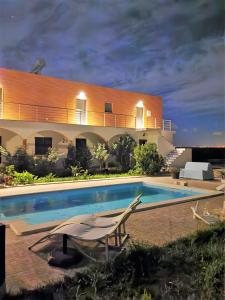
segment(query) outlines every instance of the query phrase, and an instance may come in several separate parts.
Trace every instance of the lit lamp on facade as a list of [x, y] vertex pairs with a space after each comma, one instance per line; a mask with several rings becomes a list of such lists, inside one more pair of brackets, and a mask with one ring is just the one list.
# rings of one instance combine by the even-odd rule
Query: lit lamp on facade
[[136, 105], [136, 107], [140, 108], [144, 108], [144, 105], [142, 100], [138, 101], [138, 103]]
[[81, 91], [80, 92], [77, 96], [76, 98], [79, 100], [87, 100], [87, 98], [85, 92]]

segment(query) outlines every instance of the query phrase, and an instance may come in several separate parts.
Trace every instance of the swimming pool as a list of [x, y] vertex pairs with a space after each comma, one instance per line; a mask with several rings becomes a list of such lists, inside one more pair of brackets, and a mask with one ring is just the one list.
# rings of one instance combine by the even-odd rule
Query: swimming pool
[[26, 221], [29, 224], [38, 224], [47, 223], [52, 221], [63, 220], [71, 217], [77, 215], [89, 214], [108, 211], [122, 208], [126, 208], [136, 195], [143, 192], [143, 196], [141, 197], [142, 203], [152, 203], [192, 196], [195, 196], [203, 193], [193, 191], [163, 187], [152, 185], [142, 182], [137, 183], [121, 184], [94, 187], [60, 191], [54, 192], [47, 192], [24, 195], [5, 197], [0, 197], [0, 221], [6, 221], [18, 219]]

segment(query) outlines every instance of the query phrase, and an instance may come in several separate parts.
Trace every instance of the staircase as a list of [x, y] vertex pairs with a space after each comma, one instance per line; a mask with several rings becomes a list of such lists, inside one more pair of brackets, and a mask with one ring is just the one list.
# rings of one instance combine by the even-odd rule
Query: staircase
[[185, 150], [185, 148], [178, 148], [174, 150], [170, 152], [169, 152], [165, 158], [165, 162], [167, 167], [168, 167], [172, 166], [176, 159], [182, 155]]

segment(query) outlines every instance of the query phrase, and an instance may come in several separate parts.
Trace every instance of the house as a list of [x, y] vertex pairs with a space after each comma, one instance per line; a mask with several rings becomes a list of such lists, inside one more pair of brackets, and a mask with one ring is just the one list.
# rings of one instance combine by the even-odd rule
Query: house
[[164, 121], [162, 115], [162, 97], [115, 89], [96, 85], [50, 77], [36, 74], [0, 68], [0, 144], [12, 153], [20, 146], [26, 147], [28, 154], [39, 155], [45, 154], [49, 147], [55, 147], [62, 155], [66, 155], [68, 143], [73, 144], [77, 147], [89, 146], [90, 150], [97, 143], [109, 143], [126, 133], [130, 134], [140, 144], [147, 142], [153, 142], [157, 144], [159, 152], [164, 156], [174, 149], [173, 142], [173, 132], [171, 128], [171, 121]]

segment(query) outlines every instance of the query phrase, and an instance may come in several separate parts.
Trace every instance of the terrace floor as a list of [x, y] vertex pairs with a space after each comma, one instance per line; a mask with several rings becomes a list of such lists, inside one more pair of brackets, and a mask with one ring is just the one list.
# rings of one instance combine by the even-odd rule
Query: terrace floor
[[[66, 275], [73, 275], [77, 268], [62, 269], [49, 266], [46, 261], [46, 255], [40, 255], [40, 253], [35, 253], [28, 250], [28, 246], [47, 233], [43, 232], [25, 236], [17, 236], [7, 227], [6, 246], [6, 280], [7, 290], [12, 293], [16, 293], [21, 288], [32, 289], [50, 282], [55, 282], [61, 279]], [[193, 219], [190, 206], [195, 204], [195, 202], [178, 204], [171, 206], [138, 212], [132, 215], [127, 223], [127, 230], [133, 240], [143, 241], [151, 244], [162, 245], [168, 242], [187, 235], [208, 226], [201, 222]], [[222, 208], [224, 196], [218, 196], [211, 198], [201, 200], [200, 205], [200, 209], [206, 207], [210, 211], [217, 208]], [[187, 180], [190, 187], [196, 187], [205, 189], [214, 190], [221, 183], [218, 181], [205, 182], [192, 180]], [[154, 177], [152, 181], [163, 183], [172, 183], [175, 181], [168, 177]]]

